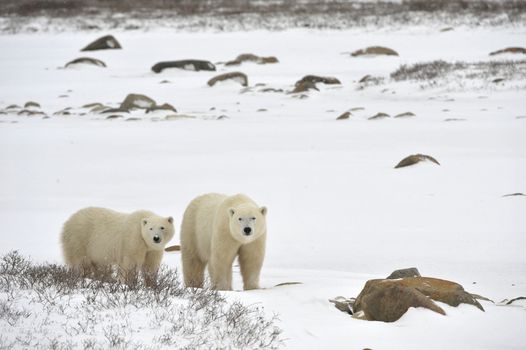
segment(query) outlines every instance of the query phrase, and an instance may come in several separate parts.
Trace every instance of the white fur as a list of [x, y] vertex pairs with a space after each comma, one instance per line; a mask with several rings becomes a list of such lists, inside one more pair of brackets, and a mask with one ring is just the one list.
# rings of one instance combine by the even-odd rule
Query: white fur
[[[174, 235], [173, 219], [161, 217], [151, 212], [142, 210], [127, 214], [103, 208], [89, 207], [78, 211], [69, 218], [64, 225], [61, 237], [64, 257], [67, 264], [85, 273], [91, 273], [100, 268], [117, 265], [124, 275], [142, 270], [149, 283], [155, 276], [161, 262], [165, 246]], [[156, 236], [159, 242], [153, 241]]]
[[[266, 208], [257, 206], [255, 202], [245, 195], [240, 194], [232, 196], [212, 193], [197, 197], [188, 206], [184, 214], [181, 230], [181, 247], [184, 279], [187, 286], [194, 287], [202, 287], [204, 280], [204, 271], [207, 264], [213, 288], [221, 290], [232, 290], [232, 265], [237, 255], [245, 289], [258, 289], [260, 273], [264, 258], [266, 237]], [[246, 235], [245, 228], [250, 228], [250, 233]]]

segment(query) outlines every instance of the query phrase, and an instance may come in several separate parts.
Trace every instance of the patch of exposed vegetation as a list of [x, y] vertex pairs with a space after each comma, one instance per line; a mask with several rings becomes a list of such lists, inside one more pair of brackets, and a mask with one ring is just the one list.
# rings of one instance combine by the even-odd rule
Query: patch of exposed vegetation
[[128, 284], [122, 284], [115, 279], [112, 271], [104, 271], [95, 279], [88, 279], [62, 265], [50, 264], [35, 264], [14, 251], [0, 258], [0, 349], [31, 348], [62, 349], [78, 348], [91, 349], [152, 349], [171, 348], [180, 349], [217, 348], [240, 349], [276, 349], [282, 345], [281, 331], [275, 324], [276, 316], [267, 318], [262, 307], [246, 306], [237, 302], [228, 302], [218, 291], [206, 289], [183, 288], [176, 270], [165, 268], [161, 269], [157, 283], [152, 287], [147, 287], [139, 276]]

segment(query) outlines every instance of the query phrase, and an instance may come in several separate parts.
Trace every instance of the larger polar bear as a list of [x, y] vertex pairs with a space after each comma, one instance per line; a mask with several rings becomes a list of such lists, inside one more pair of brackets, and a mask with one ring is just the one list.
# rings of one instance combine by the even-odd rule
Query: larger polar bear
[[221, 194], [212, 193], [197, 197], [189, 204], [184, 214], [181, 229], [181, 244], [182, 262], [185, 285], [191, 287], [202, 287], [204, 280], [204, 271], [207, 264], [212, 287], [219, 290], [232, 290], [232, 265], [237, 255], [245, 289], [259, 289], [259, 279], [265, 253], [266, 231], [266, 217], [267, 209], [259, 206], [246, 195], [240, 194], [229, 196]]
[[121, 279], [125, 279], [130, 276], [135, 276], [137, 272], [142, 271], [147, 284], [151, 284], [155, 278], [161, 262], [165, 245], [174, 236], [173, 218], [159, 216], [149, 211], [141, 210], [129, 214], [117, 212], [109, 209], [92, 207], [79, 210], [65, 222], [61, 235], [61, 241], [65, 260], [68, 265], [84, 273], [89, 274], [105, 267], [118, 266]]

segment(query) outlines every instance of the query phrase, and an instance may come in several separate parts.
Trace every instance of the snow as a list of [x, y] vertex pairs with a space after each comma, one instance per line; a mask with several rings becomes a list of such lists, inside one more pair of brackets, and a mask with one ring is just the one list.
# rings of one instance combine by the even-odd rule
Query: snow
[[[416, 266], [423, 275], [457, 281], [469, 291], [499, 301], [526, 295], [526, 196], [501, 197], [509, 193], [526, 192], [526, 120], [516, 118], [524, 115], [524, 80], [505, 82], [504, 86], [482, 84], [460, 88], [456, 80], [422, 90], [417, 82], [389, 82], [389, 74], [401, 65], [436, 60], [478, 62], [522, 57], [488, 57], [489, 52], [523, 43], [526, 32], [523, 28], [457, 28], [451, 32], [409, 27], [395, 32], [325, 31], [306, 30], [199, 33], [160, 31], [113, 33], [124, 49], [89, 53], [107, 64], [108, 68], [82, 67], [72, 70], [61, 69], [66, 62], [80, 56], [80, 49], [104, 33], [17, 34], [0, 36], [0, 108], [36, 100], [51, 118], [17, 116], [11, 112], [0, 116], [0, 219], [3, 225], [0, 241], [0, 255], [15, 249], [37, 261], [62, 262], [58, 238], [62, 223], [75, 211], [90, 204], [128, 212], [142, 208], [180, 219], [189, 200], [205, 192], [246, 193], [268, 209], [268, 246], [262, 278], [263, 290], [243, 292], [237, 268], [235, 274], [235, 292], [224, 293], [231, 299], [264, 306], [267, 314], [278, 313], [287, 348], [460, 349], [521, 349], [525, 347], [526, 315], [524, 305], [501, 306], [482, 301], [486, 313], [466, 304], [456, 308], [441, 304], [448, 316], [442, 316], [427, 310], [413, 309], [393, 324], [355, 320], [334, 308], [328, 298], [357, 296], [367, 279], [385, 277], [395, 269]], [[138, 122], [106, 121], [104, 116], [79, 108], [86, 103], [100, 102], [116, 108], [128, 93], [140, 93], [175, 106], [179, 113], [197, 118], [161, 121], [170, 111], [147, 114], [140, 110], [124, 116], [144, 118]], [[158, 61], [193, 58], [224, 62], [248, 52], [263, 56], [274, 55], [281, 62], [267, 65], [246, 64], [230, 69], [218, 65], [218, 72], [191, 72], [173, 69], [156, 75], [149, 68]], [[255, 85], [262, 82], [273, 88], [292, 90], [295, 81], [310, 73], [341, 79], [342, 86], [319, 86], [303, 100], [285, 93], [261, 93]], [[209, 88], [205, 83], [215, 75], [234, 70], [248, 74], [251, 91], [229, 83]], [[400, 57], [350, 58], [349, 52], [377, 44], [398, 50]], [[427, 163], [400, 169], [393, 168], [401, 159], [416, 152], [434, 156], [442, 165]], [[357, 81], [367, 74], [386, 77], [387, 83], [359, 90]], [[410, 111], [417, 117], [400, 119], [366, 120], [380, 111], [393, 115]], [[180, 267], [179, 253], [169, 253], [163, 261], [171, 267]], [[358, 107], [349, 120], [335, 121], [341, 113]], [[53, 116], [54, 112], [72, 106], [73, 116]], [[273, 287], [279, 283], [292, 281], [303, 284]], [[466, 120], [445, 122], [449, 117]], [[228, 119], [214, 120], [224, 114]]]

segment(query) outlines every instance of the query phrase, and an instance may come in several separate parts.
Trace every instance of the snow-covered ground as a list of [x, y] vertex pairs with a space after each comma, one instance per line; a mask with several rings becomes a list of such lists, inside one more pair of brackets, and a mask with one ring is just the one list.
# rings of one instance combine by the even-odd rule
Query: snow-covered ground
[[[339, 295], [356, 296], [368, 279], [385, 277], [396, 268], [416, 266], [423, 275], [458, 281], [469, 291], [498, 301], [526, 295], [526, 196], [502, 197], [509, 193], [526, 192], [526, 79], [510, 79], [500, 83], [491, 83], [498, 75], [461, 82], [442, 79], [433, 87], [420, 88], [421, 82], [392, 82], [388, 76], [401, 65], [435, 60], [477, 62], [524, 58], [518, 55], [488, 56], [490, 52], [509, 46], [523, 46], [526, 28], [467, 29], [440, 32], [438, 28], [406, 28], [397, 32], [292, 30], [281, 32], [192, 33], [163, 31], [113, 33], [124, 49], [82, 53], [78, 50], [105, 33], [16, 34], [0, 36], [0, 111], [9, 105], [36, 101], [50, 118], [19, 116], [11, 111], [0, 115], [0, 255], [15, 249], [37, 261], [62, 262], [58, 238], [62, 223], [77, 209], [93, 205], [128, 211], [144, 208], [180, 219], [189, 200], [204, 192], [246, 193], [268, 209], [269, 240], [262, 278], [263, 290], [244, 292], [237, 272], [234, 292], [226, 293], [229, 299], [264, 306], [267, 314], [278, 313], [287, 348], [458, 349], [525, 349], [526, 309], [521, 306], [499, 306], [483, 301], [485, 313], [467, 304], [454, 308], [441, 304], [448, 316], [414, 308], [393, 324], [355, 320], [334, 308], [327, 300]], [[164, 122], [167, 112], [131, 113], [141, 121], [105, 120], [106, 115], [89, 113], [80, 107], [94, 101], [116, 107], [128, 93], [141, 93], [175, 106], [179, 113], [196, 118]], [[224, 62], [246, 52], [279, 58], [279, 64], [261, 65], [246, 63], [238, 67], [218, 66], [218, 72], [167, 71], [156, 75], [149, 68], [159, 61], [192, 58]], [[286, 93], [302, 76], [309, 74], [338, 77], [340, 86], [322, 86], [302, 98]], [[205, 83], [218, 73], [238, 70], [248, 75], [250, 90], [231, 82], [210, 88]], [[374, 44], [396, 49], [400, 57], [351, 57], [348, 53]], [[441, 163], [393, 169], [402, 158], [415, 153], [430, 154]], [[103, 60], [108, 67], [61, 68], [69, 61], [85, 55]], [[385, 83], [361, 89], [358, 81], [366, 75], [386, 77]], [[410, 111], [417, 117], [367, 120], [380, 111], [392, 115]], [[180, 267], [179, 253], [166, 254], [164, 264]], [[355, 108], [349, 120], [335, 121], [341, 113]], [[71, 106], [70, 116], [52, 115]], [[278, 283], [293, 281], [304, 284], [274, 287]], [[265, 86], [286, 92], [260, 92]]]

